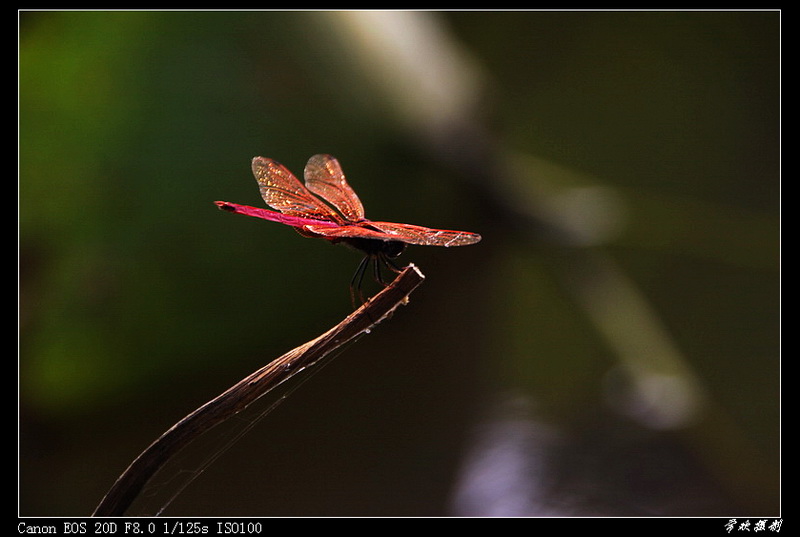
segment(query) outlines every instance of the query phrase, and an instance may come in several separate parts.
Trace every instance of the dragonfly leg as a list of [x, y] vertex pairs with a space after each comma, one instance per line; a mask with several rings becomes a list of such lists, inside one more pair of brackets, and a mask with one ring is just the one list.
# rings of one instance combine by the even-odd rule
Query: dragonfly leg
[[393, 258], [385, 254], [381, 256], [383, 262], [389, 269], [398, 274], [402, 272], [402, 268], [396, 264], [393, 260]]
[[391, 257], [383, 253], [378, 253], [375, 257], [374, 276], [376, 281], [385, 286], [389, 285], [383, 278], [381, 268], [385, 267], [394, 272], [399, 274], [402, 270], [398, 265], [394, 263]]
[[371, 260], [372, 256], [367, 255], [360, 262], [355, 273], [354, 274], [350, 284], [351, 301], [354, 307], [357, 307], [356, 295], [358, 298], [358, 302], [362, 304], [365, 302], [361, 291], [361, 287], [367, 266]]
[[387, 285], [382, 276], [381, 270], [381, 266], [384, 261], [382, 256], [379, 254], [374, 257], [374, 264], [373, 268], [374, 272], [374, 278], [377, 282], [385, 287]]

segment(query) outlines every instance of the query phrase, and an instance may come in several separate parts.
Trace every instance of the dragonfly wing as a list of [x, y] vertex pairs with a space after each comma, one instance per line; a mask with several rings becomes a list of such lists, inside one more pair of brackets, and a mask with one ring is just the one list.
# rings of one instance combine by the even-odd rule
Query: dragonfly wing
[[468, 232], [434, 229], [407, 224], [365, 221], [358, 225], [331, 226], [319, 225], [308, 225], [302, 227], [315, 234], [334, 238], [360, 238], [402, 242], [410, 244], [429, 246], [441, 246], [445, 247], [469, 245], [479, 242], [482, 238], [477, 234]]
[[331, 221], [341, 223], [341, 217], [306, 188], [286, 167], [274, 160], [262, 157], [255, 157], [252, 162], [252, 171], [259, 185], [260, 193], [267, 205], [284, 214], [319, 220]]
[[322, 224], [315, 224], [311, 225], [303, 225], [303, 229], [315, 235], [335, 239], [353, 238], [382, 240], [386, 241], [394, 239], [381, 231], [354, 225], [349, 225], [329, 226]]
[[449, 247], [475, 244], [481, 240], [481, 236], [475, 233], [460, 231], [435, 229], [409, 224], [386, 222], [376, 222], [370, 221], [369, 226], [381, 232], [387, 238], [383, 240], [394, 240], [416, 245]]
[[346, 181], [345, 176], [337, 159], [329, 155], [320, 154], [312, 156], [307, 163], [304, 170], [305, 183], [308, 189], [328, 202], [349, 222], [357, 222], [364, 219], [364, 211], [363, 206], [355, 192]]

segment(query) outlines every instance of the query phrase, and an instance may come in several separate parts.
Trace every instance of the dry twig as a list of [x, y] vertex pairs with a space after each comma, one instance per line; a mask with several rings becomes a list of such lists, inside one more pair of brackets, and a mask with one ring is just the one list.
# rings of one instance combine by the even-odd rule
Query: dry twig
[[334, 327], [318, 337], [290, 351], [243, 379], [221, 394], [185, 417], [168, 430], [137, 457], [116, 481], [95, 510], [93, 516], [120, 516], [125, 512], [151, 477], [174, 455], [205, 432], [233, 416], [296, 373], [317, 363], [335, 350], [373, 327], [392, 314], [398, 306], [405, 303], [409, 294], [425, 279], [422, 273], [412, 264], [403, 269], [393, 282]]

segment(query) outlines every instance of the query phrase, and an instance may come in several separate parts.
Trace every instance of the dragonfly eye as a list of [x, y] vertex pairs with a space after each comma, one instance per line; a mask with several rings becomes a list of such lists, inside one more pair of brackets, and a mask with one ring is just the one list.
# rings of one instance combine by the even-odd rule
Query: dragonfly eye
[[383, 254], [390, 258], [395, 258], [402, 254], [407, 244], [399, 241], [384, 241]]

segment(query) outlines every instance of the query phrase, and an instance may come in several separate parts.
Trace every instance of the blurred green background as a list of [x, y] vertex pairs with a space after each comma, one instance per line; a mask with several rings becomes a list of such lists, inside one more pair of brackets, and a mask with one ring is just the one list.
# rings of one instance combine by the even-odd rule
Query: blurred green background
[[[165, 515], [563, 516], [780, 515], [780, 143], [780, 12], [360, 12], [22, 11], [19, 18], [19, 515], [30, 516], [88, 515], [132, 458], [179, 419], [268, 361], [323, 332], [350, 312], [348, 282], [360, 258], [350, 250], [302, 238], [287, 227], [218, 211], [214, 199], [262, 206], [248, 163], [256, 154], [276, 158], [300, 176], [307, 157], [322, 152], [336, 155], [371, 218], [480, 232], [484, 241], [467, 249], [409, 248], [400, 260], [417, 264], [428, 279], [390, 321], [345, 349], [214, 462], [163, 511]], [[230, 425], [195, 448], [201, 458], [216, 453], [216, 442], [235, 434]], [[167, 485], [147, 491], [156, 498], [140, 512], [150, 513], [175, 491]], [[187, 453], [166, 475], [197, 469]]]

